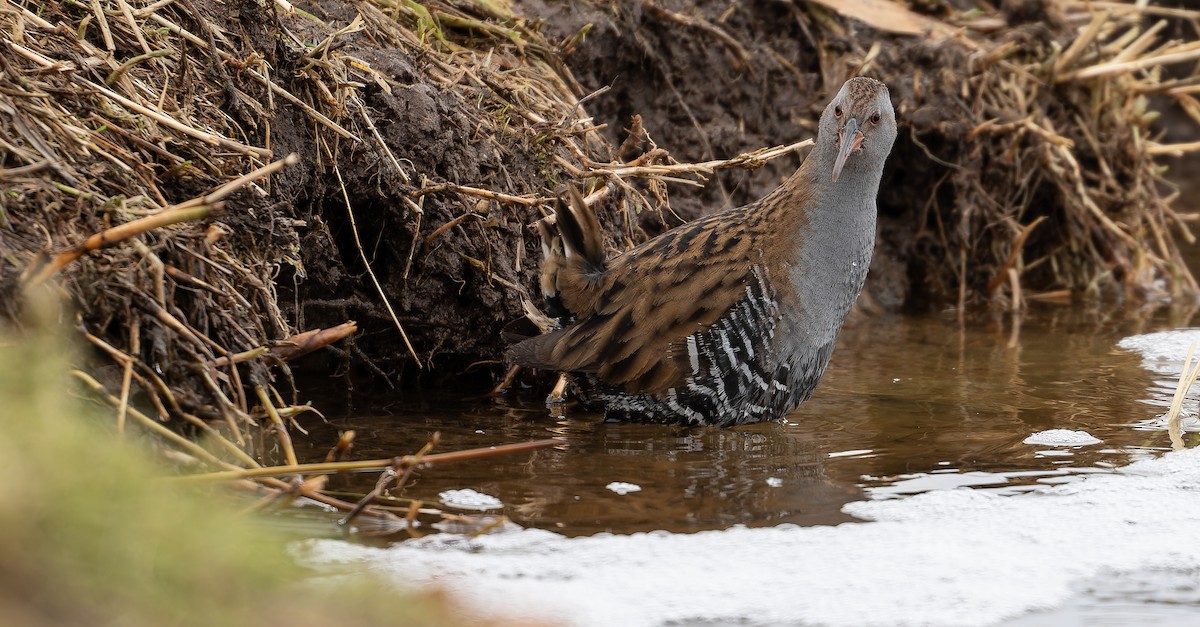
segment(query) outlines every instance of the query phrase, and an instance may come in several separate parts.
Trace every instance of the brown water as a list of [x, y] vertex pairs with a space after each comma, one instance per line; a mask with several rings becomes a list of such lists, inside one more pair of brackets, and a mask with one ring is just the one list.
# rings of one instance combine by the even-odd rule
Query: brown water
[[[961, 484], [1011, 492], [1089, 472], [1104, 472], [1169, 446], [1166, 433], [1132, 427], [1165, 411], [1163, 384], [1140, 366], [1140, 357], [1115, 348], [1124, 336], [1187, 325], [1191, 313], [1111, 314], [1052, 307], [1035, 309], [1017, 323], [1009, 316], [961, 324], [953, 315], [919, 317], [888, 316], [859, 320], [844, 331], [825, 379], [813, 398], [783, 422], [722, 429], [602, 422], [601, 416], [570, 407], [558, 418], [540, 402], [541, 390], [502, 399], [461, 400], [436, 397], [376, 399], [376, 409], [331, 417], [328, 425], [309, 420], [309, 458], [320, 459], [340, 428], [357, 430], [355, 458], [387, 457], [417, 451], [436, 430], [441, 436], [440, 452], [553, 437], [564, 446], [537, 452], [444, 465], [421, 471], [401, 495], [437, 504], [440, 491], [469, 488], [501, 499], [504, 514], [522, 526], [546, 527], [569, 535], [654, 530], [689, 531], [734, 525], [819, 524], [850, 520], [839, 508], [848, 501]], [[1084, 430], [1105, 442], [1098, 445], [1046, 453], [1051, 447], [1022, 444], [1030, 434], [1048, 429]], [[375, 473], [335, 479], [331, 487], [364, 493], [374, 485]], [[642, 489], [622, 496], [605, 487], [612, 482], [634, 483]]]

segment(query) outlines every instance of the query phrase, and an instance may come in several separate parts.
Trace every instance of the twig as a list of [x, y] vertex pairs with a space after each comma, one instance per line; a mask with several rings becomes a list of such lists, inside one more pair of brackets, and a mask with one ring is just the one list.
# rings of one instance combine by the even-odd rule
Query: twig
[[448, 221], [444, 224], [440, 226], [424, 238], [422, 244], [423, 248], [428, 250], [433, 242], [435, 241], [446, 232], [461, 224], [461, 223], [470, 218], [478, 218], [482, 220], [483, 216], [477, 213], [469, 212], [456, 217]]
[[148, 60], [172, 55], [176, 52], [172, 50], [155, 50], [139, 55], [128, 60], [110, 74], [105, 80], [105, 84], [112, 88], [121, 78], [126, 73], [131, 69], [142, 62]]
[[[349, 462], [320, 463], [233, 470], [181, 477], [176, 479], [182, 481], [222, 481], [263, 477], [275, 477], [296, 474], [318, 474], [378, 470], [393, 466], [402, 467], [413, 463], [411, 455], [398, 458], [379, 459]], [[526, 442], [428, 455], [419, 460], [422, 465], [457, 462], [499, 455], [528, 452], [539, 449], [564, 445], [563, 441], [555, 439], [545, 439]]]
[[1200, 151], [1200, 141], [1195, 142], [1188, 142], [1168, 144], [1148, 144], [1145, 149], [1146, 154], [1153, 155], [1164, 155], [1181, 156], [1185, 153], [1195, 152]]
[[1079, 80], [1119, 74], [1193, 60], [1200, 59], [1200, 42], [1194, 42], [1194, 45], [1182, 46], [1180, 51], [1171, 53], [1148, 56], [1132, 61], [1098, 64], [1063, 76], [1060, 80]]
[[294, 359], [329, 345], [356, 333], [358, 329], [356, 322], [350, 321], [338, 326], [326, 329], [315, 329], [293, 335], [269, 347], [264, 346], [237, 353], [231, 356], [222, 356], [211, 362], [214, 367], [223, 367], [233, 363], [243, 363], [270, 354], [282, 361]]
[[285, 426], [274, 405], [264, 389], [261, 385], [255, 385], [255, 392], [264, 410], [267, 414], [271, 422], [284, 452], [287, 463], [292, 466], [296, 466], [298, 462], [290, 437]]
[[643, 0], [643, 6], [651, 14], [659, 18], [675, 22], [685, 26], [698, 29], [711, 35], [721, 42], [734, 57], [734, 67], [740, 71], [753, 73], [754, 69], [749, 54], [739, 41], [724, 30], [700, 16], [689, 16], [671, 11], [659, 6], [652, 0]]
[[597, 175], [605, 174], [620, 177], [660, 177], [665, 175], [707, 173], [720, 169], [739, 168], [754, 169], [760, 167], [769, 161], [813, 144], [813, 139], [807, 139], [788, 145], [761, 149], [739, 155], [729, 159], [715, 160], [695, 163], [640, 166], [625, 166], [610, 164], [594, 164], [593, 170], [588, 174]]
[[151, 50], [147, 42], [141, 29], [137, 23], [131, 7], [126, 0], [117, 0], [118, 6], [130, 29], [137, 40], [144, 54], [150, 54]]
[[1118, 12], [1150, 15], [1192, 20], [1200, 20], [1200, 11], [1177, 8], [1150, 5], [1140, 2], [1133, 3], [1102, 0], [1083, 0], [1072, 2], [1080, 7], [1103, 9]]
[[[124, 364], [121, 390], [120, 403], [117, 410], [117, 431], [119, 435], [124, 435], [131, 383], [133, 375], [134, 360], [130, 357]], [[131, 321], [130, 332], [130, 352], [137, 355], [140, 351], [140, 318], [135, 318]]]
[[99, 24], [106, 48], [111, 54], [116, 48], [109, 25], [106, 19], [104, 9], [100, 4], [99, 0], [90, 0], [91, 7], [98, 24]]
[[463, 253], [459, 253], [460, 257], [481, 271], [485, 273], [489, 281], [493, 280], [523, 295], [527, 295], [527, 291], [524, 287], [495, 274], [487, 263]]
[[182, 123], [175, 119], [141, 105], [107, 88], [92, 82], [78, 75], [73, 75], [72, 79], [81, 85], [87, 87], [129, 109], [150, 118], [171, 128], [208, 144], [222, 147], [247, 155], [264, 159], [269, 159], [272, 155], [270, 150], [246, 145], [220, 136], [197, 129]]
[[[440, 433], [435, 431], [431, 438], [415, 455], [411, 456], [411, 460], [402, 467], [396, 465], [389, 466], [381, 475], [372, 491], [365, 495], [347, 515], [338, 523], [343, 526], [349, 525], [358, 514], [362, 512], [364, 508], [381, 495], [388, 484], [395, 478], [397, 492], [403, 488], [420, 462], [437, 444], [440, 440]], [[409, 528], [413, 529], [412, 520], [406, 518]], [[403, 472], [397, 480], [396, 477], [401, 467]]]
[[392, 306], [382, 286], [378, 280], [362, 245], [354, 213], [339, 166], [335, 165], [333, 169], [338, 180], [342, 196], [348, 215], [352, 232], [357, 250], [369, 276], [402, 338], [418, 369], [423, 368], [421, 361], [411, 343]]
[[[148, 430], [171, 442], [176, 446], [187, 451], [198, 458], [216, 467], [232, 469], [224, 472], [231, 472], [243, 470], [219, 459], [197, 444], [167, 428], [134, 408], [130, 407], [127, 414]], [[104, 386], [90, 375], [81, 371], [74, 370], [70, 373], [90, 388], [102, 398], [115, 407], [120, 404], [120, 400], [108, 393]]]
[[337, 443], [328, 452], [324, 460], [325, 463], [338, 462], [348, 455], [353, 447], [353, 443], [356, 436], [356, 431], [352, 430], [348, 430], [339, 433], [339, 437]]
[[216, 206], [204, 204], [199, 206], [186, 209], [170, 210], [126, 223], [91, 236], [76, 248], [57, 254], [29, 281], [29, 285], [39, 285], [65, 267], [88, 252], [98, 250], [121, 242], [127, 239], [161, 227], [179, 223], [207, 218]]
[[430, 194], [451, 191], [509, 203], [530, 206], [536, 206], [544, 203], [553, 202], [554, 198], [542, 197], [529, 197], [517, 196], [501, 192], [451, 183], [441, 183], [419, 189], [409, 193], [414, 198]]
[[1015, 270], [1015, 265], [1024, 246], [1026, 240], [1032, 231], [1048, 217], [1042, 215], [1023, 227], [1014, 241], [1004, 262], [987, 287], [987, 293], [992, 296], [1008, 278], [1009, 270]]
[[[1102, 12], [1095, 15], [1087, 27], [1072, 43], [1054, 64], [1055, 73], [1061, 75], [1077, 60], [1087, 46], [1093, 42], [1103, 26], [1109, 21], [1110, 12]], [[1066, 80], [1066, 76], [1059, 79]]]
[[138, 235], [166, 226], [206, 218], [222, 206], [221, 201], [245, 185], [298, 161], [298, 157], [293, 154], [285, 158], [257, 169], [222, 186], [208, 194], [165, 209], [160, 213], [128, 222], [93, 235], [73, 249], [60, 253], [54, 257], [29, 281], [29, 285], [38, 285], [86, 253], [111, 246]]
[[[388, 158], [389, 162], [398, 175], [406, 182], [410, 182], [410, 178], [407, 172], [402, 167], [390, 148], [380, 134], [367, 111], [365, 104], [355, 96], [352, 100], [358, 108], [362, 118], [375, 138], [378, 144]], [[409, 199], [409, 203], [413, 202]]]
[[182, 203], [177, 207], [187, 207], [189, 203], [204, 204], [212, 204], [223, 200], [241, 188], [255, 181], [263, 179], [284, 168], [299, 163], [299, 155], [292, 153], [281, 159], [258, 168], [222, 185], [202, 198], [196, 199]]

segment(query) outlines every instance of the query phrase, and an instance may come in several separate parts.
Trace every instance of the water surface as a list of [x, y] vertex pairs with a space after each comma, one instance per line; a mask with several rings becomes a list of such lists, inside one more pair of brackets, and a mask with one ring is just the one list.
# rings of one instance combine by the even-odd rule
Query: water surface
[[[1033, 310], [1018, 321], [1003, 315], [967, 322], [952, 315], [862, 317], [846, 327], [822, 385], [786, 422], [721, 429], [603, 422], [601, 416], [575, 407], [548, 409], [541, 400], [544, 390], [526, 390], [500, 399], [415, 396], [370, 399], [373, 407], [330, 418], [329, 424], [310, 423], [309, 458], [320, 459], [340, 428], [357, 430], [356, 458], [387, 457], [417, 451], [435, 431], [441, 433], [440, 452], [552, 437], [563, 441], [562, 448], [441, 466], [421, 471], [400, 495], [437, 504], [441, 491], [468, 488], [496, 497], [505, 504], [499, 512], [522, 526], [547, 528], [569, 535], [657, 530], [692, 531], [737, 525], [826, 524], [851, 520], [840, 508], [847, 502], [965, 485], [1008, 493], [1070, 480], [1084, 473], [1105, 472], [1170, 446], [1165, 432], [1133, 427], [1165, 412], [1165, 384], [1141, 367], [1141, 358], [1115, 347], [1127, 335], [1185, 325], [1190, 314], [1162, 312], [1156, 315], [1110, 314], [1049, 306]], [[1084, 430], [1103, 443], [1075, 448], [1023, 444], [1025, 437], [1047, 429]], [[375, 474], [335, 478], [333, 487], [362, 493], [374, 486]], [[638, 485], [642, 490], [621, 495], [605, 487], [614, 481]]]

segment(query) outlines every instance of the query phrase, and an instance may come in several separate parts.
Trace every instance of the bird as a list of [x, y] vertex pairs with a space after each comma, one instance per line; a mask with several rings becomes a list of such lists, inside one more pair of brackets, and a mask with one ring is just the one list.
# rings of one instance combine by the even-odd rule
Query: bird
[[780, 419], [810, 397], [825, 372], [843, 323], [865, 282], [876, 238], [877, 194], [885, 163], [897, 134], [896, 118], [887, 85], [869, 77], [850, 78], [823, 110], [814, 144], [798, 170], [762, 199], [688, 222], [608, 259], [598, 219], [573, 185], [555, 208], [553, 224], [538, 222], [544, 256], [540, 284], [548, 313], [558, 319], [554, 329], [511, 345], [505, 355], [511, 364], [577, 374], [585, 406], [603, 409], [607, 420], [726, 426]]

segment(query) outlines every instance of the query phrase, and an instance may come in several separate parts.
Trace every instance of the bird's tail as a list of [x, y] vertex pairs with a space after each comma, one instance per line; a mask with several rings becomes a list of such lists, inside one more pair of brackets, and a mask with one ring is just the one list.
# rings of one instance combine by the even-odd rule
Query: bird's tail
[[567, 192], [568, 202], [564, 203], [560, 200], [556, 211], [558, 230], [562, 237], [564, 252], [567, 259], [576, 261], [583, 269], [595, 272], [603, 271], [605, 264], [605, 254], [601, 228], [594, 212], [586, 203], [580, 191], [573, 185], [568, 185]]
[[[543, 262], [540, 284], [547, 317], [530, 314], [527, 318], [541, 330], [542, 335], [529, 337], [509, 348], [506, 357], [511, 362], [533, 367], [554, 368], [554, 362], [551, 356], [555, 345], [562, 333], [553, 329], [568, 326], [578, 315], [587, 315], [594, 306], [598, 291], [596, 285], [597, 280], [607, 269], [602, 231], [596, 216], [576, 187], [568, 186], [565, 199], [559, 198], [554, 214], [535, 223], [542, 244]], [[510, 337], [515, 340], [520, 338], [515, 328]]]
[[559, 319], [564, 323], [580, 312], [571, 306], [572, 297], [589, 283], [587, 277], [593, 277], [603, 273], [606, 267], [605, 252], [601, 228], [594, 212], [587, 204], [577, 188], [570, 184], [567, 189], [566, 199], [559, 198], [553, 217], [541, 220], [535, 224], [542, 242], [543, 262], [540, 284], [548, 315]]

